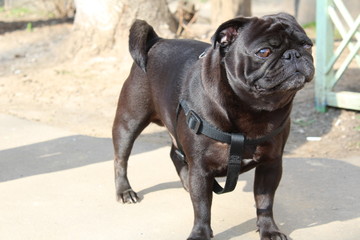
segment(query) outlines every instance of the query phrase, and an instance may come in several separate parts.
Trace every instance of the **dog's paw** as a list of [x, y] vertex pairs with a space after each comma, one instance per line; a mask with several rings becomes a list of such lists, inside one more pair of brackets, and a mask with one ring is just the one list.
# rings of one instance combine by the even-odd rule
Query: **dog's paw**
[[195, 226], [191, 234], [187, 240], [211, 240], [209, 239], [213, 238], [213, 232], [210, 226], [203, 226], [205, 227], [195, 228]]
[[259, 218], [257, 222], [258, 230], [260, 237], [261, 240], [290, 240], [286, 235], [281, 232], [275, 223], [274, 219], [272, 217], [266, 216], [259, 216]]
[[266, 231], [261, 234], [260, 237], [261, 240], [290, 240], [286, 235], [277, 230], [273, 231]]
[[126, 203], [137, 203], [141, 200], [140, 199], [137, 195], [132, 189], [129, 189], [117, 194], [117, 201], [125, 204]]

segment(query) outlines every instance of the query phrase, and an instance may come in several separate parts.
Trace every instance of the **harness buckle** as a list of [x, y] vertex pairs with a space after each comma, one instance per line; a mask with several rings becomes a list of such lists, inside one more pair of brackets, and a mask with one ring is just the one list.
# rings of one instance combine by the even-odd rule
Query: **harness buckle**
[[207, 53], [206, 50], [200, 54], [198, 58], [201, 59], [205, 57]]
[[175, 153], [180, 161], [184, 162], [185, 163], [186, 163], [186, 159], [184, 154], [181, 150], [177, 149], [175, 149]]
[[201, 118], [193, 111], [191, 109], [186, 116], [186, 121], [188, 125], [188, 127], [192, 130], [197, 134], [199, 133], [199, 130], [201, 126], [202, 122]]

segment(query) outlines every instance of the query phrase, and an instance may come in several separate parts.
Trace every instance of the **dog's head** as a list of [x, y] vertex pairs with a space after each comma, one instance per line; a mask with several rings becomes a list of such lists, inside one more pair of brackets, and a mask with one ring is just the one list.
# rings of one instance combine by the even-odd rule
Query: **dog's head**
[[[284, 13], [265, 16], [261, 18], [236, 18], [228, 21], [220, 25], [212, 38], [214, 48], [219, 49], [229, 82], [236, 93], [248, 93], [252, 98], [269, 102], [269, 98], [275, 98], [278, 103], [273, 106], [263, 106], [264, 109], [275, 109], [286, 103], [284, 99], [282, 104], [278, 97], [293, 95], [307, 83], [312, 80], [314, 73], [313, 59], [311, 53], [312, 43], [302, 28], [291, 15]], [[255, 106], [261, 110], [261, 106]]]

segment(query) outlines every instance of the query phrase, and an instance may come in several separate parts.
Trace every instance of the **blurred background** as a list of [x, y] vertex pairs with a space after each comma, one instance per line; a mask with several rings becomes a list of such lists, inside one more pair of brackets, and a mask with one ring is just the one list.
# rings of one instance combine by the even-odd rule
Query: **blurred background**
[[[150, 23], [163, 38], [190, 38], [208, 42], [219, 24], [238, 15], [249, 16], [260, 16], [280, 12], [287, 12], [294, 15], [316, 45], [316, 0], [191, 0], [187, 1], [165, 0], [37, 0], [0, 0], [0, 113], [8, 114], [22, 118], [41, 122], [85, 135], [99, 137], [110, 137], [112, 122], [120, 89], [129, 72], [132, 60], [128, 53], [128, 31], [132, 22], [137, 18], [144, 19]], [[360, 112], [330, 107], [326, 113], [318, 113], [314, 107], [314, 81], [297, 95], [293, 109], [292, 130], [285, 154], [306, 157], [336, 157], [360, 155]], [[338, 88], [359, 91], [359, 66], [352, 62]], [[152, 125], [144, 133], [151, 133], [151, 137], [145, 134], [142, 138], [152, 141], [169, 142], [168, 136], [164, 130]], [[345, 3], [354, 19], [359, 14], [360, 4], [359, 0], [346, 0]]]
[[[187, 1], [159, 0], [0, 0], [0, 239], [133, 239], [184, 239], [191, 228], [193, 214], [188, 194], [183, 190], [169, 157], [170, 139], [166, 131], [155, 125], [150, 125], [137, 140], [129, 164], [131, 185], [146, 199], [136, 207], [118, 204], [115, 200], [113, 177], [113, 157], [111, 130], [119, 94], [133, 62], [128, 52], [128, 34], [131, 23], [137, 18], [148, 20], [160, 36], [166, 38], [189, 38], [208, 42], [220, 23], [238, 15], [259, 16], [280, 12], [287, 12], [295, 16], [314, 43], [313, 53], [314, 59], [322, 55], [315, 51], [333, 39], [326, 53], [333, 53], [346, 37], [353, 46], [345, 47], [333, 69], [338, 69], [350, 53], [358, 56], [352, 60], [339, 81], [334, 86], [335, 91], [360, 92], [360, 73], [358, 47], [360, 36], [359, 29], [349, 38], [349, 22], [359, 21], [360, 0], [191, 0]], [[315, 107], [315, 87], [319, 81], [314, 80], [296, 94], [291, 119], [291, 130], [284, 154], [284, 174], [276, 197], [275, 216], [280, 228], [293, 239], [358, 239], [360, 235], [360, 111], [329, 107], [326, 112], [319, 112]], [[239, 176], [238, 188], [231, 194], [214, 197], [212, 222], [216, 240], [258, 239], [252, 188], [254, 170]], [[341, 16], [341, 11], [333, 6], [343, 2], [350, 14], [338, 21], [345, 29], [337, 30], [317, 20], [317, 10], [328, 9], [324, 2], [332, 3], [334, 16]], [[319, 29], [333, 29], [329, 35]], [[349, 100], [350, 104], [359, 106], [359, 102]], [[182, 207], [173, 207], [180, 202]]]

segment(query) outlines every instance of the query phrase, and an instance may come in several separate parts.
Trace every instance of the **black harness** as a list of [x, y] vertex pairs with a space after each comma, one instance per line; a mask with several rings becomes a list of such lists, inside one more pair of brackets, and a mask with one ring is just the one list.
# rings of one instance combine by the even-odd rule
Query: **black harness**
[[180, 100], [180, 101], [176, 110], [175, 133], [175, 139], [177, 144], [177, 148], [175, 151], [180, 160], [186, 162], [186, 158], [176, 132], [178, 122], [178, 118], [181, 110], [185, 112], [187, 126], [196, 134], [202, 134], [217, 141], [230, 144], [230, 151], [225, 185], [224, 188], [214, 179], [213, 191], [218, 194], [229, 192], [235, 189], [240, 172], [243, 158], [242, 157], [245, 145], [258, 145], [267, 141], [281, 132], [284, 128], [286, 124], [282, 124], [280, 127], [263, 137], [255, 139], [247, 139], [242, 133], [229, 133], [221, 131], [210, 124], [198, 116], [195, 111], [189, 108], [185, 100]]

